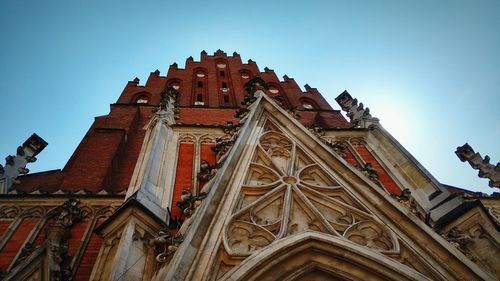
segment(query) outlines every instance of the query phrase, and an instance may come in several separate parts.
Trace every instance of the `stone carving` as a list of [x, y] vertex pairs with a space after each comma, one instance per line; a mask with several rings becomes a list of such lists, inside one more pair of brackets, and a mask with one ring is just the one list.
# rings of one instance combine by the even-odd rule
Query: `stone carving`
[[166, 110], [169, 103], [173, 105], [176, 101], [180, 94], [176, 89], [172, 87], [168, 87], [160, 93], [160, 98], [159, 109], [162, 110]]
[[180, 112], [178, 107], [177, 100], [180, 94], [174, 87], [170, 86], [162, 91], [160, 94], [160, 101], [158, 107], [154, 112], [156, 112], [156, 117], [150, 122], [156, 122], [158, 121], [162, 123], [167, 125], [171, 125], [175, 124], [175, 120], [179, 118], [176, 114]]
[[210, 165], [208, 161], [204, 160], [202, 160], [200, 166], [200, 171], [197, 176], [198, 176], [198, 179], [205, 182], [209, 181], [216, 174], [217, 170], [215, 166]]
[[294, 107], [290, 109], [287, 109], [287, 112], [294, 118], [298, 120], [301, 118], [300, 113], [300, 111], [295, 107]]
[[236, 135], [240, 129], [240, 125], [236, 125], [231, 121], [227, 121], [227, 125], [223, 128], [224, 133], [232, 137]]
[[312, 126], [308, 128], [310, 132], [311, 132], [316, 136], [320, 138], [325, 135], [325, 129], [321, 127], [317, 126]]
[[245, 96], [241, 103], [243, 105], [248, 106], [257, 100], [257, 99], [252, 93], [251, 95], [249, 94], [250, 95], [245, 95]]
[[399, 196], [397, 195], [392, 195], [392, 197], [396, 199], [402, 205], [408, 210], [412, 213], [418, 216], [418, 214], [417, 205], [415, 200], [412, 195], [411, 197], [411, 193], [410, 189], [407, 188], [403, 190]]
[[342, 109], [347, 112], [347, 116], [350, 120], [350, 122], [354, 127], [367, 128], [374, 123], [378, 123], [378, 119], [371, 116], [368, 108], [365, 109], [362, 103], [358, 104], [357, 99], [353, 99], [350, 94], [346, 90], [335, 99]]
[[181, 243], [184, 241], [182, 235], [172, 235], [168, 229], [164, 229], [159, 231], [158, 235], [151, 241], [153, 245], [157, 254], [156, 258], [157, 262], [162, 263], [166, 262], [176, 251]]
[[197, 195], [193, 195], [191, 189], [187, 188], [183, 188], [181, 198], [176, 204], [182, 211], [184, 215], [189, 216], [194, 212], [197, 205], [200, 201], [204, 199], [207, 195], [205, 192], [202, 192]]
[[496, 166], [490, 164], [490, 157], [486, 155], [483, 160], [483, 158], [478, 152], [477, 154], [467, 142], [462, 146], [457, 148], [455, 153], [462, 162], [466, 161], [470, 164], [473, 169], [479, 170], [478, 176], [481, 178], [489, 178], [489, 186], [492, 187], [500, 188], [500, 162], [497, 163]]
[[218, 163], [222, 164], [225, 157], [224, 157], [230, 149], [234, 143], [235, 142], [231, 140], [227, 140], [227, 138], [221, 137], [217, 137], [215, 140], [215, 146], [211, 147], [212, 151], [216, 152]]
[[267, 82], [259, 76], [257, 75], [248, 81], [245, 85], [245, 89], [247, 92], [249, 94], [253, 96], [253, 95], [257, 90], [261, 90], [264, 91], [268, 89], [269, 88]]
[[358, 222], [349, 227], [344, 233], [344, 237], [358, 244], [367, 246], [367, 247], [379, 250], [386, 251], [391, 250], [394, 246], [391, 238], [383, 228], [380, 224], [377, 224], [371, 221], [361, 221], [363, 222]]
[[491, 215], [498, 225], [500, 225], [500, 207], [494, 206], [493, 206], [486, 208], [488, 209], [488, 213]]
[[331, 138], [321, 138], [322, 141], [333, 150], [336, 154], [345, 159], [347, 155], [346, 152], [346, 148], [347, 150], [345, 143], [342, 141], [337, 141]]
[[28, 258], [31, 254], [36, 248], [36, 246], [31, 242], [27, 242], [23, 248], [22, 248], [20, 253], [17, 259], [14, 264], [14, 267], [21, 263]]
[[52, 245], [50, 249], [52, 255], [53, 261], [51, 267], [51, 272], [52, 280], [60, 281], [64, 281], [71, 280], [71, 275], [70, 262], [71, 258], [68, 252], [69, 246], [67, 240], [57, 245]]
[[16, 206], [6, 206], [2, 208], [0, 208], [0, 218], [4, 218], [11, 219], [15, 218], [20, 214], [22, 209], [20, 207]]
[[236, 118], [243, 119], [248, 115], [249, 109], [240, 107], [239, 106], [236, 110], [236, 112], [234, 116]]
[[380, 185], [378, 172], [377, 171], [372, 165], [371, 163], [365, 163], [367, 164], [362, 164], [355, 167], [371, 180], [377, 184]]
[[456, 227], [452, 227], [447, 233], [442, 235], [447, 241], [465, 255], [465, 256], [473, 261], [476, 260], [474, 256], [468, 248], [467, 245], [473, 242], [472, 238], [468, 235], [463, 232]]
[[0, 165], [0, 187], [0, 193], [5, 193], [9, 192], [13, 184], [19, 183], [19, 180], [16, 178], [20, 175], [29, 173], [29, 169], [26, 168], [26, 164], [34, 162], [37, 160], [35, 156], [39, 154], [47, 145], [45, 141], [37, 135], [33, 133], [23, 144], [17, 148], [16, 155], [10, 155], [5, 158], [6, 162], [5, 166]]
[[65, 201], [62, 205], [58, 207], [57, 213], [58, 213], [56, 220], [56, 224], [60, 225], [66, 228], [70, 227], [76, 222], [83, 218], [83, 214], [82, 209], [78, 206], [80, 202], [79, 200], [74, 198], [70, 198], [69, 200]]
[[318, 231], [368, 247], [384, 253], [395, 253], [399, 251], [399, 244], [393, 234], [380, 223], [370, 214], [359, 208], [336, 181], [316, 163], [292, 140], [278, 131], [272, 126], [263, 126], [269, 129], [260, 136], [253, 160], [248, 170], [245, 182], [241, 187], [242, 196], [236, 209], [225, 229], [223, 239], [224, 248], [230, 256], [248, 256], [256, 250], [273, 243], [275, 241], [305, 231]]

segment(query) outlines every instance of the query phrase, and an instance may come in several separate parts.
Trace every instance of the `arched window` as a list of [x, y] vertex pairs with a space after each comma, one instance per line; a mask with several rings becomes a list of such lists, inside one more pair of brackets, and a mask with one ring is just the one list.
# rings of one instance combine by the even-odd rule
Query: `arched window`
[[196, 72], [196, 76], [200, 78], [201, 78], [205, 77], [205, 72], [201, 70], [200, 70]]
[[137, 98], [136, 103], [141, 104], [148, 104], [149, 100], [148, 97], [144, 96], [141, 96]]
[[303, 102], [302, 105], [304, 108], [305, 109], [314, 109], [314, 106], [311, 104], [307, 102]]
[[171, 80], [173, 81], [170, 81], [167, 83], [168, 87], [171, 87], [177, 90], [181, 89], [180, 88], [180, 82], [176, 80]]
[[252, 76], [251, 73], [245, 70], [244, 71], [240, 71], [241, 78], [244, 79], [248, 79]]
[[317, 109], [319, 108], [316, 103], [315, 101], [305, 98], [303, 98], [299, 100], [301, 104], [304, 109], [309, 110]]
[[139, 93], [135, 95], [131, 102], [133, 103], [140, 104], [148, 104], [150, 100], [150, 97], [148, 93], [142, 92], [144, 93]]

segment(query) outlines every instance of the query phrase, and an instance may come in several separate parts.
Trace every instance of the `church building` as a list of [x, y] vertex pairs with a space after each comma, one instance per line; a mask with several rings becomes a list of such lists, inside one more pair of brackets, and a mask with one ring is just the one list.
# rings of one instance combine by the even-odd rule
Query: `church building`
[[[289, 75], [279, 79], [273, 70], [265, 67], [262, 72], [254, 61], [243, 62], [236, 51], [231, 56], [218, 49], [212, 56], [202, 50], [200, 61], [188, 57], [183, 69], [174, 62], [164, 76], [156, 69], [143, 84], [136, 78], [128, 82], [107, 115], [97, 117], [63, 169], [30, 174], [28, 169], [49, 143], [34, 133], [0, 167], [0, 280], [157, 281], [171, 280], [242, 281], [259, 280], [500, 280], [500, 198], [440, 183], [387, 131], [362, 103], [345, 91], [334, 100], [339, 104], [332, 108], [317, 89], [306, 84], [303, 90]], [[456, 149], [458, 160], [467, 161], [495, 188], [500, 188], [500, 164], [494, 165], [466, 144]]]

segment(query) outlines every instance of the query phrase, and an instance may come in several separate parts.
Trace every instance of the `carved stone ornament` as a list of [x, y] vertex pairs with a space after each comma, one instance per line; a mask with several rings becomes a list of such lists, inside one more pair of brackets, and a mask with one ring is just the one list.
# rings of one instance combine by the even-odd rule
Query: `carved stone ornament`
[[333, 150], [336, 154], [345, 159], [347, 155], [346, 153], [346, 149], [347, 149], [345, 144], [344, 141], [339, 141], [335, 140], [332, 138], [321, 138], [322, 141]]
[[167, 108], [169, 104], [174, 105], [176, 101], [180, 94], [176, 89], [172, 87], [168, 87], [160, 93], [160, 101], [159, 108], [160, 110], [164, 109], [163, 110], [167, 109]]
[[231, 121], [227, 121], [227, 125], [223, 128], [224, 133], [230, 136], [233, 136], [239, 132], [241, 126], [240, 125], [236, 125]]
[[323, 127], [316, 126], [312, 126], [308, 128], [310, 132], [311, 132], [316, 136], [320, 138], [325, 135], [325, 129], [321, 128]]
[[268, 89], [269, 88], [267, 82], [259, 76], [257, 75], [248, 81], [245, 85], [245, 89], [248, 94], [252, 95], [256, 92], [254, 91], [260, 90], [264, 91]]
[[486, 155], [483, 159], [479, 153], [476, 153], [468, 143], [466, 143], [462, 146], [456, 149], [455, 153], [462, 162], [468, 162], [473, 169], [479, 170], [478, 176], [481, 178], [489, 178], [489, 186], [493, 188], [493, 187], [500, 188], [500, 162], [497, 163], [496, 166], [490, 164], [490, 157]]
[[209, 162], [205, 160], [202, 160], [200, 166], [200, 171], [197, 176], [199, 180], [206, 182], [210, 180], [210, 179], [214, 177], [217, 171], [216, 167], [209, 164]]
[[156, 258], [157, 262], [162, 263], [167, 262], [177, 250], [179, 246], [183, 241], [183, 235], [172, 235], [168, 229], [164, 229], [159, 231], [157, 236], [151, 241], [155, 249], [157, 255]]
[[392, 195], [392, 197], [396, 199], [403, 206], [412, 213], [416, 215], [418, 215], [417, 205], [415, 200], [411, 194], [411, 190], [407, 188], [403, 190], [399, 196], [397, 195]]
[[346, 111], [347, 116], [350, 120], [350, 122], [354, 127], [367, 128], [371, 125], [380, 121], [376, 118], [372, 117], [369, 111], [369, 107], [365, 109], [362, 103], [358, 104], [357, 99], [353, 99], [350, 94], [346, 90], [335, 99], [340, 106], [341, 106], [342, 110]]
[[70, 227], [76, 222], [83, 218], [83, 213], [81, 209], [78, 205], [80, 204], [80, 200], [73, 198], [68, 199], [70, 200], [65, 201], [62, 205], [58, 207], [56, 220], [56, 224], [60, 225], [66, 228]]
[[362, 164], [355, 167], [371, 180], [377, 184], [380, 185], [378, 172], [377, 171], [372, 165], [371, 163], [365, 163], [367, 164]]
[[71, 258], [68, 252], [69, 245], [67, 241], [65, 241], [60, 244], [51, 246], [50, 251], [52, 252], [54, 264], [52, 266], [50, 274], [51, 274], [52, 278], [51, 280], [62, 281], [67, 281], [71, 280], [71, 275], [70, 262]]
[[14, 264], [14, 267], [21, 263], [29, 257], [37, 247], [31, 242], [27, 242], [23, 248], [22, 248], [18, 258], [17, 259]]
[[236, 118], [242, 119], [246, 117], [248, 115], [249, 109], [241, 107], [238, 107], [236, 110], [236, 112], [234, 116]]
[[247, 94], [249, 95], [245, 95], [244, 98], [241, 103], [243, 105], [248, 106], [257, 100], [257, 98], [252, 94]]
[[211, 147], [211, 148], [216, 154], [217, 155], [218, 163], [222, 163], [221, 159], [224, 159], [224, 156], [227, 154], [234, 143], [234, 141], [223, 137], [217, 137], [215, 141], [215, 146]]
[[0, 193], [5, 193], [9, 192], [13, 184], [17, 184], [21, 182], [17, 179], [19, 175], [21, 175], [29, 173], [29, 169], [26, 168], [26, 164], [34, 162], [37, 160], [35, 156], [39, 154], [47, 145], [45, 141], [37, 135], [33, 134], [20, 146], [16, 149], [16, 155], [10, 155], [5, 158], [6, 162], [5, 166], [0, 165], [0, 187]]
[[250, 255], [255, 251], [267, 246], [282, 238], [306, 231], [314, 231], [321, 232], [362, 245], [383, 253], [394, 253], [399, 251], [399, 244], [393, 233], [379, 222], [344, 191], [343, 187], [327, 172], [317, 163], [312, 160], [295, 142], [269, 125], [266, 125], [267, 131], [260, 136], [252, 162], [248, 169], [245, 181], [241, 187], [241, 193], [238, 205], [225, 228], [223, 242], [225, 251], [231, 256], [238, 257], [245, 257]]
[[197, 203], [201, 202], [208, 195], [204, 192], [202, 192], [197, 195], [193, 195], [192, 190], [188, 188], [183, 188], [181, 196], [181, 199], [176, 203], [177, 207], [178, 207], [182, 210], [183, 214], [189, 217], [195, 210], [197, 206]]
[[473, 243], [473, 241], [471, 237], [460, 230], [456, 227], [452, 227], [447, 233], [442, 235], [450, 244], [456, 248], [461, 252], [468, 258], [474, 261], [476, 258], [467, 247], [468, 244]]

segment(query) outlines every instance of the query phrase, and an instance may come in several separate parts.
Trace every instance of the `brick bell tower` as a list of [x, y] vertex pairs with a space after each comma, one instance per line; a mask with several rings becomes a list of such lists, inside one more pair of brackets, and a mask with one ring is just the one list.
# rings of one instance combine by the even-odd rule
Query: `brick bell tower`
[[[485, 210], [495, 207], [498, 201], [465, 200], [437, 181], [383, 128], [375, 117], [345, 90], [335, 99], [350, 120], [331, 107], [318, 90], [306, 84], [303, 91], [292, 78], [285, 75], [280, 79], [267, 66], [262, 73], [254, 61], [243, 62], [237, 52], [229, 55], [218, 49], [212, 56], [202, 50], [199, 62], [189, 56], [183, 69], [174, 62], [163, 77], [158, 69], [151, 73], [144, 85], [136, 78], [128, 83], [107, 116], [98, 116], [63, 169], [20, 176], [12, 164], [24, 168], [29, 161], [23, 154], [28, 141], [18, 150], [18, 155], [0, 171], [0, 182], [4, 194], [0, 194], [0, 278], [7, 280], [190, 280], [349, 280], [374, 276], [372, 280], [477, 280], [498, 277], [498, 251], [486, 258], [483, 249], [498, 248], [498, 221]], [[475, 214], [484, 226], [478, 231], [477, 224], [463, 223], [458, 219], [465, 214]], [[29, 152], [28, 156], [37, 154], [48, 144], [35, 135], [42, 147]], [[472, 237], [465, 232], [481, 231]]]

